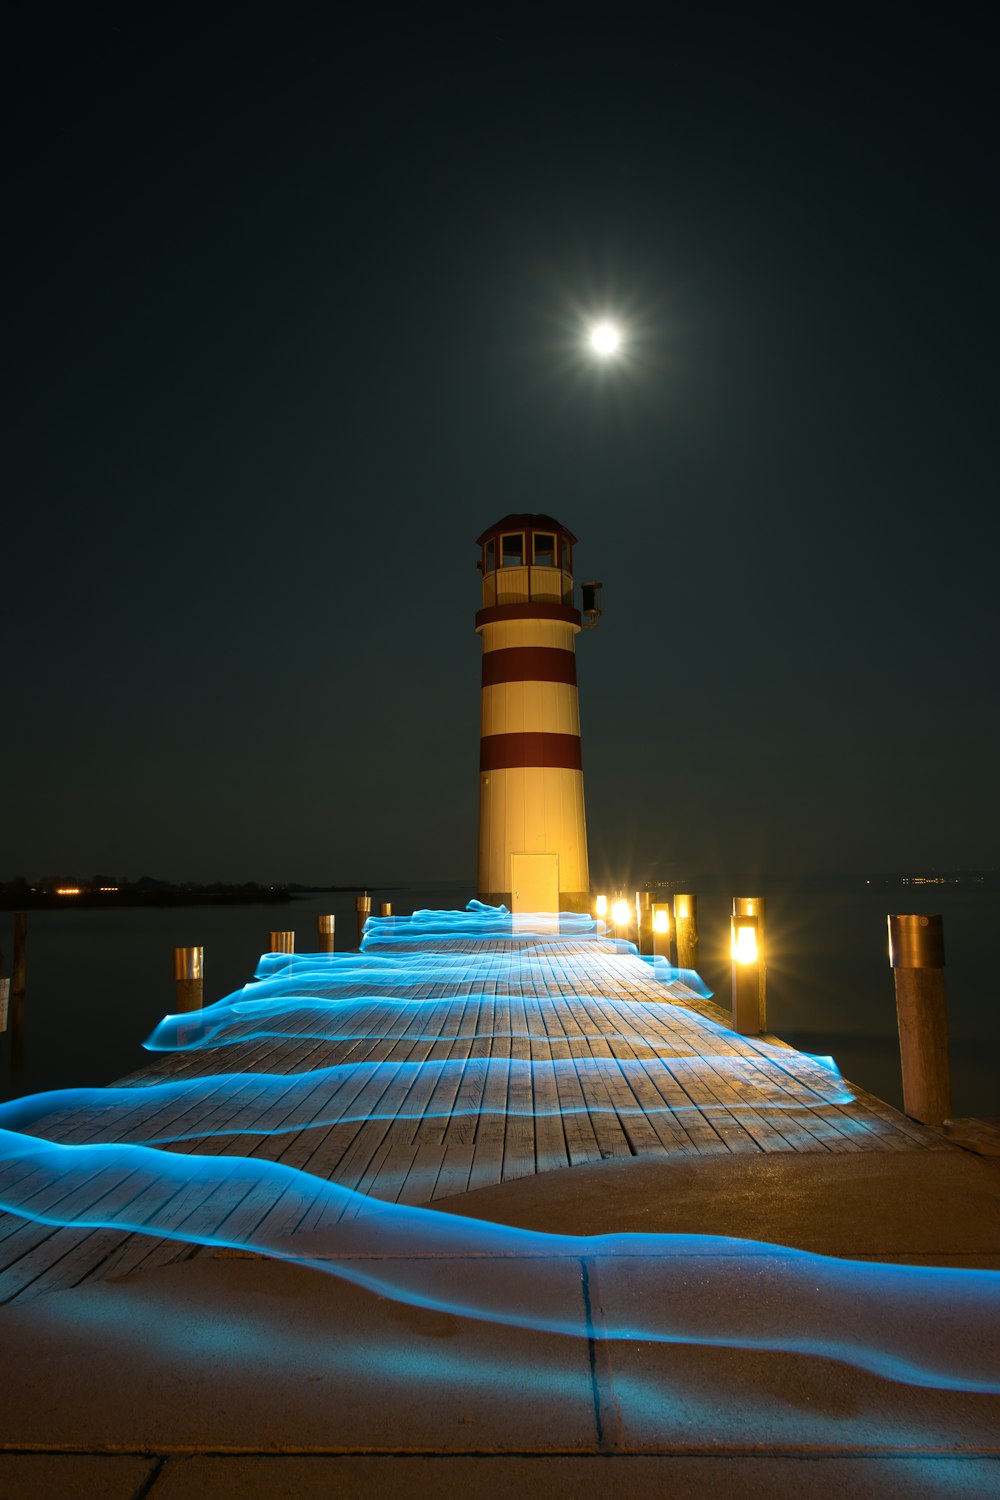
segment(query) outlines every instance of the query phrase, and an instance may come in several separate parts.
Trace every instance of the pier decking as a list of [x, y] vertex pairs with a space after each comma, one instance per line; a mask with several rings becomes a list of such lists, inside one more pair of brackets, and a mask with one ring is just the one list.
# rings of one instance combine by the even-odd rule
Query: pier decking
[[[363, 975], [323, 988], [324, 956], [269, 960], [290, 996], [308, 975], [308, 998], [282, 1015], [282, 1035], [262, 1035], [256, 1017], [230, 1018], [222, 1046], [168, 1054], [123, 1082], [140, 1096], [145, 1085], [238, 1073], [246, 1077], [194, 1111], [184, 1100], [131, 1110], [117, 1141], [153, 1141], [171, 1150], [272, 1159], [382, 1200], [424, 1204], [504, 1181], [616, 1157], [727, 1156], [739, 1154], [955, 1151], [943, 1138], [857, 1088], [846, 1098], [839, 1078], [771, 1037], [739, 1037], [728, 1030], [729, 1013], [679, 982], [665, 983], [650, 963], [601, 938], [534, 940], [463, 935], [388, 946], [398, 973], [388, 999]], [[111, 1280], [207, 1251], [180, 1240], [97, 1228], [56, 1228], [0, 1214], [0, 1301], [22, 1300], [92, 1280]], [[31, 1132], [68, 1145], [103, 1139], [92, 1111], [62, 1111], [32, 1123]], [[336, 1036], [317, 1034], [316, 1009], [336, 998]], [[178, 1190], [171, 1229], [182, 1237], [189, 1196]], [[265, 1220], [275, 1206], [264, 1198], [250, 1209]], [[367, 955], [376, 970], [383, 950], [376, 936]], [[420, 960], [430, 952], [448, 963], [433, 969]], [[274, 1086], [273, 1074], [288, 1077], [287, 1093]], [[338, 1069], [311, 1085], [308, 1074]], [[220, 1226], [233, 1205], [219, 1202]]]

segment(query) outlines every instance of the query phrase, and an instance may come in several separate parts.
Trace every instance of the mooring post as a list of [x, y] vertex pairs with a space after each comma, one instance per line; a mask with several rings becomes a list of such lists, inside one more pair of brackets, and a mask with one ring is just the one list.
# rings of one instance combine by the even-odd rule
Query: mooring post
[[654, 952], [653, 929], [653, 906], [651, 892], [645, 891], [635, 891], [635, 909], [637, 944], [640, 954], [650, 955]]
[[319, 952], [333, 953], [335, 949], [335, 914], [319, 914], [317, 918], [317, 928], [319, 939]]
[[731, 920], [732, 984], [732, 1007], [733, 1029], [743, 1035], [755, 1035], [761, 1031], [759, 1010], [760, 996], [760, 972], [758, 938], [758, 916], [751, 914], [734, 914]]
[[295, 936], [294, 931], [270, 931], [268, 937], [268, 952], [275, 953], [293, 954], [295, 950], [294, 940]]
[[177, 998], [177, 1013], [184, 1013], [203, 1008], [204, 964], [204, 950], [202, 946], [174, 947], [173, 952], [173, 969]]
[[944, 965], [943, 921], [941, 915], [888, 915], [890, 961], [894, 978], [905, 1114], [923, 1123], [940, 1126], [951, 1114], [951, 1089]]
[[0, 1033], [7, 1031], [9, 1007], [10, 978], [0, 975]]
[[393, 908], [391, 902], [384, 902], [380, 904], [380, 915], [383, 917], [389, 917], [393, 915]]
[[25, 912], [15, 912], [13, 916], [13, 943], [11, 983], [10, 988], [12, 1001], [16, 1003], [24, 998], [26, 989], [26, 949], [27, 917]]
[[764, 898], [755, 897], [733, 898], [733, 919], [751, 916], [756, 917], [756, 963], [758, 978], [758, 1024], [755, 1029], [760, 1032], [767, 1031], [766, 1018], [766, 902]]
[[371, 898], [366, 890], [363, 895], [356, 897], [355, 905], [356, 909], [357, 937], [359, 950], [363, 939], [364, 927], [371, 913]]
[[676, 963], [679, 968], [697, 970], [699, 942], [697, 919], [697, 897], [693, 894], [675, 894], [673, 898], [674, 927], [676, 950]]
[[9, 1024], [11, 1049], [11, 1068], [14, 1076], [20, 1076], [24, 1065], [27, 915], [23, 912], [15, 912], [13, 918], [13, 944], [9, 999]]

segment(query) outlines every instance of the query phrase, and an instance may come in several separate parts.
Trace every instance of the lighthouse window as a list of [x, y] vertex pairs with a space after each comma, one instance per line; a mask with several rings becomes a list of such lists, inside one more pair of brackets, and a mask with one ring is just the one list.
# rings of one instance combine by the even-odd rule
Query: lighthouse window
[[501, 539], [501, 567], [513, 567], [522, 566], [524, 562], [524, 537], [522, 532], [517, 534], [503, 535]]
[[490, 572], [494, 571], [496, 566], [496, 544], [495, 539], [491, 538], [485, 545], [485, 571]]
[[551, 534], [534, 534], [534, 562], [536, 566], [556, 567], [555, 536]]

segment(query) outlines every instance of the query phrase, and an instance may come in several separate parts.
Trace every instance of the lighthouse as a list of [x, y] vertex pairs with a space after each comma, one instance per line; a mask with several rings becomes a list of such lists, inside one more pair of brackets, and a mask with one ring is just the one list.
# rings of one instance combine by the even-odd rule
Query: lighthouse
[[[491, 904], [506, 904], [512, 912], [586, 911], [589, 906], [589, 883], [575, 645], [583, 620], [573, 601], [573, 534], [553, 517], [539, 514], [509, 514], [479, 536], [482, 603], [475, 626], [482, 639], [482, 671], [478, 877], [479, 898]], [[589, 624], [597, 620], [595, 585], [584, 585], [584, 605]]]

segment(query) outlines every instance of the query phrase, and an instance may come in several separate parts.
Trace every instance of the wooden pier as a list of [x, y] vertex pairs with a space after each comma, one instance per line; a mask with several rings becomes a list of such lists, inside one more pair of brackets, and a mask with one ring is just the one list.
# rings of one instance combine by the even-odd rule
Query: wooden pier
[[[602, 938], [542, 941], [462, 936], [429, 945], [452, 958], [446, 975], [419, 966], [419, 942], [394, 946], [395, 958], [414, 957], [413, 982], [392, 992], [408, 1002], [404, 1018], [363, 980], [335, 988], [343, 1040], [318, 1037], [292, 1013], [286, 1037], [261, 1037], [251, 1019], [235, 1027], [224, 1047], [163, 1055], [122, 1083], [130, 1087], [229, 1073], [246, 1074], [246, 1083], [194, 1119], [156, 1107], [156, 1132], [185, 1134], [169, 1150], [270, 1158], [382, 1200], [423, 1205], [507, 1180], [613, 1158], [754, 1154], [956, 1151], [937, 1131], [923, 1127], [859, 1088], [850, 1102], [833, 1102], [822, 1072], [774, 1036], [742, 1037], [728, 1031], [729, 1012], [677, 982], [664, 985], [650, 963]], [[107, 1229], [56, 1228], [0, 1214], [0, 1301], [16, 1301], [93, 1280], [108, 1280], [208, 1252], [200, 1245]], [[360, 1069], [355, 1088], [321, 1082], [309, 1097], [310, 1118], [303, 1118], [300, 1091], [293, 1129], [276, 1122], [273, 1087], [266, 1099], [258, 1074], [306, 1075], [316, 1070], [378, 1062], [423, 1067]], [[31, 1132], [68, 1145], [95, 1139], [93, 1115], [64, 1112], [36, 1122]], [[155, 1139], [152, 1123], [133, 1119], [120, 1141]], [[177, 1192], [175, 1232], [183, 1232], [186, 1197]], [[291, 976], [309, 960], [300, 956], [287, 960]], [[323, 997], [313, 986], [308, 1003], [313, 1013]], [[512, 1063], [534, 1063], [529, 1081]], [[262, 1221], [273, 1204], [260, 1201]]]

